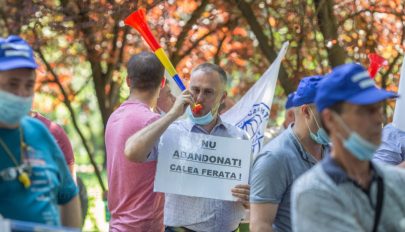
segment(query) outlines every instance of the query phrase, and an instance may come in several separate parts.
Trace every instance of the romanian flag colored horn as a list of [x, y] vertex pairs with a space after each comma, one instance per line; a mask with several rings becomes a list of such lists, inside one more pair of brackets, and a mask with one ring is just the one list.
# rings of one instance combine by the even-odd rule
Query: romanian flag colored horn
[[[183, 83], [177, 73], [177, 72], [168, 57], [155, 38], [146, 22], [145, 9], [141, 8], [127, 17], [124, 21], [125, 24], [130, 26], [137, 30], [141, 35], [158, 58], [165, 68], [169, 74], [174, 80], [182, 92], [186, 89]], [[203, 109], [202, 104], [196, 104], [192, 107], [193, 113], [197, 113]]]
[[183, 91], [186, 89], [170, 60], [153, 35], [149, 27], [146, 22], [145, 13], [145, 9], [141, 8], [134, 12], [125, 19], [124, 22], [125, 24], [130, 26], [137, 30], [141, 35], [155, 54], [161, 62], [170, 75], [175, 81], [179, 88]]

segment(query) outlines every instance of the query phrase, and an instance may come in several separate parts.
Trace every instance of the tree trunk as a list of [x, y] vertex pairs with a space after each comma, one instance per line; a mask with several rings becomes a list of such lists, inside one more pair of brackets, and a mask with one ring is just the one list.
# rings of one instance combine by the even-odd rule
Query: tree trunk
[[345, 50], [339, 45], [338, 40], [338, 27], [336, 18], [333, 11], [333, 7], [334, 3], [333, 0], [314, 0], [315, 7], [317, 15], [316, 15], [318, 23], [319, 29], [323, 35], [326, 46], [325, 46], [328, 52], [328, 56], [329, 64], [333, 67], [344, 64], [347, 56]]
[[[239, 9], [255, 35], [259, 43], [259, 47], [270, 64], [276, 59], [277, 55], [275, 48], [271, 46], [271, 45], [267, 42], [271, 40], [265, 35], [262, 27], [257, 20], [251, 7], [245, 0], [235, 0]], [[294, 91], [296, 86], [292, 85], [287, 73], [283, 65], [281, 63], [279, 74], [278, 80], [279, 80], [284, 91], [288, 94]]]

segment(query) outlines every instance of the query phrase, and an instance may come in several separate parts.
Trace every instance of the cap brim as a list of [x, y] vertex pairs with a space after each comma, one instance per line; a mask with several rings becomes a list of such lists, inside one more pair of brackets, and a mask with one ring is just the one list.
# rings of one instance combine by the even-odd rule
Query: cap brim
[[353, 104], [361, 105], [365, 105], [372, 104], [388, 99], [397, 98], [398, 96], [396, 93], [373, 87], [359, 93], [355, 95], [348, 99], [346, 101]]
[[13, 69], [24, 68], [36, 69], [39, 66], [34, 62], [30, 61], [26, 59], [10, 59], [6, 61], [0, 61], [0, 71], [4, 71]]

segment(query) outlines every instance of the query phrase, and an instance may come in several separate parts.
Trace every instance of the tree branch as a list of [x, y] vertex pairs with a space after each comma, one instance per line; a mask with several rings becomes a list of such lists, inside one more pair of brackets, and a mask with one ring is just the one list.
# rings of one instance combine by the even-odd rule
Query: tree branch
[[[106, 192], [106, 188], [103, 181], [101, 177], [101, 174], [94, 159], [90, 148], [85, 137], [84, 136], [78, 124], [75, 113], [72, 106], [71, 105], [68, 95], [63, 87], [63, 86], [60, 81], [59, 77], [46, 59], [43, 53], [39, 47], [35, 49], [40, 58], [45, 65], [47, 69], [51, 74], [54, 79], [55, 83], [58, 85], [59, 89], [61, 92], [63, 97], [63, 101], [69, 112], [75, 129], [81, 139], [83, 145], [94, 168], [99, 183], [104, 193], [105, 190]], [[35, 30], [33, 30], [35, 36], [38, 38], [37, 34]]]
[[[248, 23], [259, 42], [259, 47], [262, 51], [264, 55], [269, 62], [270, 63], [274, 61], [278, 54], [274, 51], [274, 47], [271, 47], [268, 43], [269, 40], [265, 34], [264, 34], [262, 26], [258, 22], [252, 10], [250, 5], [244, 0], [234, 0], [245, 19]], [[283, 88], [287, 94], [295, 90], [295, 86], [291, 85], [291, 81], [288, 79], [288, 75], [283, 65], [281, 63], [279, 74], [279, 80]]]

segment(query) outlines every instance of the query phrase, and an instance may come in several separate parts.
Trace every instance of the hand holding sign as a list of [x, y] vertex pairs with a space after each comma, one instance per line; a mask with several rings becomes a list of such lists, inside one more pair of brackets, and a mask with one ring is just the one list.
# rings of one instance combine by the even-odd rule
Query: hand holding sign
[[249, 201], [250, 191], [250, 185], [244, 184], [238, 184], [240, 185], [236, 185], [231, 191], [232, 191], [232, 195], [237, 198], [237, 201], [242, 203], [244, 207], [244, 208], [249, 209], [250, 207]]

